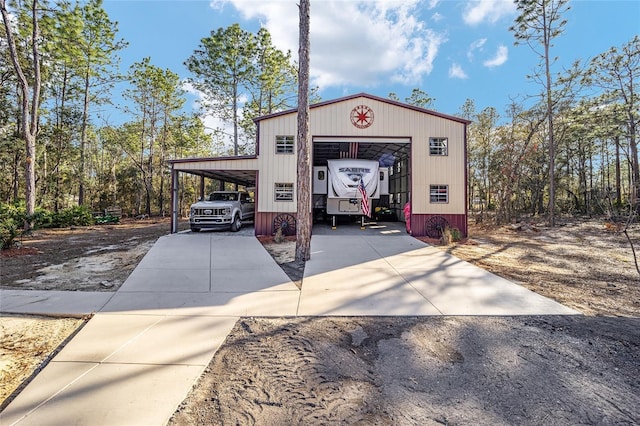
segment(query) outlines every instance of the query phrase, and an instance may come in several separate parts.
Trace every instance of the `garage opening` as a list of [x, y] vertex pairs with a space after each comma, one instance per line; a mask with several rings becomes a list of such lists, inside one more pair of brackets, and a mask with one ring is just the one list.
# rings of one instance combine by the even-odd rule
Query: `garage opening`
[[[338, 230], [350, 233], [351, 230], [364, 228], [371, 232], [385, 233], [387, 227], [391, 233], [396, 233], [398, 229], [404, 229], [404, 217], [403, 208], [410, 198], [411, 166], [411, 138], [363, 138], [313, 137], [313, 160], [312, 193], [314, 233], [320, 233], [327, 229]], [[368, 196], [370, 217], [366, 217], [357, 188], [361, 180]], [[368, 171], [376, 178], [378, 182], [365, 182]], [[335, 177], [340, 173], [340, 178]]]

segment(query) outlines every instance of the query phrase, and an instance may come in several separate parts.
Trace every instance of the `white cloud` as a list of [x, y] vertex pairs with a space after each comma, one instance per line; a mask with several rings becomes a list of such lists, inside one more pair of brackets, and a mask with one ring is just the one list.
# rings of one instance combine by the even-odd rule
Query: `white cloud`
[[482, 38], [472, 42], [467, 52], [467, 57], [470, 62], [472, 62], [474, 58], [474, 54], [476, 50], [482, 51], [483, 47], [486, 43], [487, 39], [486, 38]]
[[233, 128], [232, 124], [221, 119], [220, 119], [218, 115], [210, 111], [205, 113], [207, 109], [202, 107], [202, 103], [207, 101], [206, 100], [205, 94], [197, 89], [190, 83], [185, 81], [181, 84], [184, 90], [195, 98], [192, 108], [193, 111], [199, 114], [200, 119], [205, 127], [205, 133], [212, 135], [217, 129], [227, 135], [233, 135]]
[[507, 61], [508, 57], [508, 48], [501, 44], [498, 48], [494, 57], [483, 62], [484, 66], [491, 68], [499, 66], [503, 64]]
[[436, 7], [440, 1], [441, 0], [429, 0], [428, 5], [428, 9], [432, 9]]
[[[345, 1], [327, 0], [320, 3], [311, 3], [311, 72], [312, 84], [325, 88], [347, 85], [374, 86], [386, 80], [414, 84], [431, 72], [440, 47], [446, 40], [446, 36], [425, 27], [424, 23], [416, 19], [422, 4], [420, 0], [406, 0], [401, 2], [380, 0], [368, 1]], [[264, 2], [236, 0], [226, 0], [238, 10], [244, 19], [257, 19], [268, 29], [276, 46], [282, 50], [290, 50], [295, 58], [298, 50], [298, 8], [296, 0], [285, 0]], [[214, 0], [215, 7], [220, 7], [220, 0]], [[432, 1], [430, 5], [438, 4]]]
[[468, 2], [463, 15], [464, 22], [470, 25], [476, 25], [485, 22], [494, 23], [505, 16], [509, 16], [515, 13], [517, 9], [514, 0], [474, 0]]
[[467, 79], [469, 75], [467, 75], [459, 64], [453, 63], [449, 70], [449, 77], [452, 78], [463, 79]]
[[444, 16], [437, 12], [436, 12], [432, 15], [431, 19], [435, 22], [438, 22], [444, 19]]

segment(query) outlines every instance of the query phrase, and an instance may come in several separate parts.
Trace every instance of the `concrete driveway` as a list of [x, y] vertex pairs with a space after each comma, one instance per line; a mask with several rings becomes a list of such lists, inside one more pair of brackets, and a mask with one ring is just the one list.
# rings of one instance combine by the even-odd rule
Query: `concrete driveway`
[[0, 415], [0, 425], [82, 424], [105, 425], [117, 424], [158, 425], [166, 423], [204, 369], [240, 316], [373, 315], [469, 315], [572, 314], [576, 312], [427, 245], [389, 226], [364, 230], [347, 228], [333, 234], [316, 227], [312, 241], [312, 258], [306, 265], [302, 289], [298, 289], [253, 236], [221, 232], [181, 233], [160, 238], [117, 292], [97, 301], [92, 293], [84, 294], [89, 302], [82, 303], [82, 293], [58, 294], [54, 298], [14, 293], [2, 293], [2, 311], [27, 313], [54, 312], [57, 299], [58, 313], [79, 313], [86, 308], [98, 312], [86, 325]]

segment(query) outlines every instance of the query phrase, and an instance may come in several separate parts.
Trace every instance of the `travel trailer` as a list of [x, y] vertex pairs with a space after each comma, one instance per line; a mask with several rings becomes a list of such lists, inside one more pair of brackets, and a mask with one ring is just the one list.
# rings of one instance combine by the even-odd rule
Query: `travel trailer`
[[370, 210], [373, 208], [372, 204], [379, 200], [381, 196], [389, 195], [388, 175], [389, 171], [387, 167], [380, 167], [378, 161], [357, 159], [334, 159], [327, 161], [327, 166], [317, 166], [313, 168], [313, 189], [314, 215], [323, 214], [331, 217], [333, 226], [335, 226], [335, 216], [345, 215], [350, 216], [362, 216], [364, 225], [363, 194], [359, 187], [362, 183]]

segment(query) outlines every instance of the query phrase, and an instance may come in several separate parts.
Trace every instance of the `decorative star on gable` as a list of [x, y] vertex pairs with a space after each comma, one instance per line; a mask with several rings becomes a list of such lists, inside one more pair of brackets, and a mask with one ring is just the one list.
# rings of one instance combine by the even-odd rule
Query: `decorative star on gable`
[[350, 116], [352, 124], [356, 127], [362, 129], [367, 128], [372, 125], [374, 119], [374, 115], [373, 110], [369, 107], [365, 105], [358, 105], [351, 111]]

